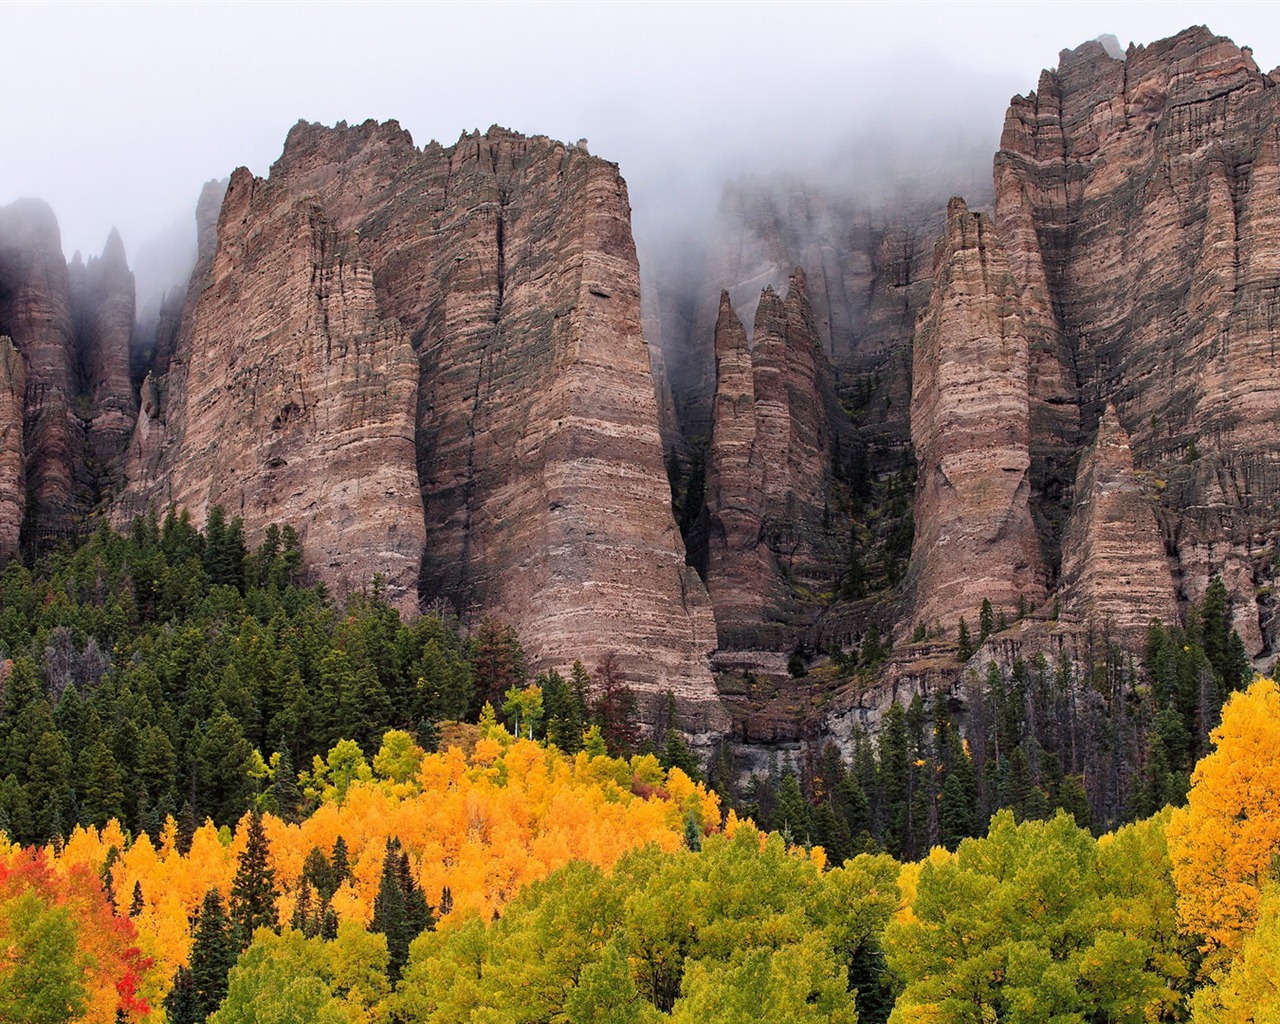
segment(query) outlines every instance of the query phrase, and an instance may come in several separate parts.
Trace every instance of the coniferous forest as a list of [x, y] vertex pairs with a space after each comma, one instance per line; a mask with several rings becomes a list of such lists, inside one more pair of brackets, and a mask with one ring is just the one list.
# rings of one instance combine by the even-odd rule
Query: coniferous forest
[[1280, 691], [1269, 679], [1249, 683], [1218, 582], [1181, 629], [1153, 623], [1141, 663], [1103, 653], [1095, 666], [1037, 663], [972, 675], [964, 737], [944, 700], [892, 706], [877, 736], [855, 735], [851, 759], [830, 744], [807, 761], [741, 780], [728, 747], [700, 756], [683, 740], [674, 699], [644, 710], [613, 664], [530, 677], [516, 632], [488, 619], [464, 636], [457, 622], [432, 614], [404, 624], [375, 581], [340, 607], [306, 577], [291, 528], [274, 529], [250, 552], [240, 522], [214, 509], [201, 530], [180, 515], [137, 519], [125, 534], [104, 529], [27, 567], [11, 560], [0, 579], [3, 706], [0, 722], [0, 944], [0, 1019], [8, 1021], [333, 1021], [931, 1020], [1249, 1021], [1279, 1012], [1280, 902], [1273, 862], [1280, 849]]

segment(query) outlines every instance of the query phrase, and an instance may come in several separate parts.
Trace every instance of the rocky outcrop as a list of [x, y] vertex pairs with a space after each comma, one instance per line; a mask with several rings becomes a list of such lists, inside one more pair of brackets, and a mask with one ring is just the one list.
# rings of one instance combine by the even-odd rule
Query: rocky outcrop
[[26, 500], [23, 543], [40, 548], [76, 534], [89, 503], [90, 482], [84, 458], [85, 430], [76, 405], [79, 392], [75, 335], [71, 310], [69, 277], [56, 218], [47, 205], [37, 200], [21, 200], [0, 209], [0, 334], [10, 337], [25, 365], [25, 384], [23, 400]]
[[[945, 200], [924, 196], [884, 203], [860, 202], [795, 179], [740, 181], [725, 186], [709, 239], [704, 267], [673, 282], [659, 281], [660, 294], [649, 302], [658, 307], [646, 328], [651, 340], [659, 338], [679, 426], [687, 439], [708, 434], [715, 382], [712, 344], [720, 291], [728, 291], [732, 305], [746, 323], [752, 323], [763, 288], [782, 291], [793, 268], [803, 267], [820, 347], [832, 364], [855, 374], [875, 374], [880, 387], [873, 413], [875, 429], [905, 441], [910, 380], [892, 356], [907, 344], [917, 315], [929, 298], [933, 242], [942, 226]], [[691, 291], [682, 295], [676, 289], [682, 284]]]
[[78, 363], [87, 415], [87, 456], [97, 492], [114, 490], [122, 481], [122, 459], [133, 430], [138, 410], [130, 375], [130, 344], [135, 320], [135, 285], [119, 232], [111, 231], [101, 257], [91, 258], [85, 265], [76, 258], [70, 266], [71, 304], [76, 333]]
[[[1066, 408], [1074, 390], [1082, 425], [1096, 422], [1108, 400], [1131, 430], [1134, 462], [1166, 483], [1158, 515], [1167, 544], [1176, 556], [1183, 598], [1198, 599], [1211, 573], [1221, 572], [1231, 588], [1238, 626], [1254, 654], [1265, 647], [1254, 590], [1270, 581], [1263, 550], [1275, 545], [1273, 508], [1280, 495], [1280, 446], [1276, 441], [1280, 404], [1276, 341], [1280, 290], [1280, 248], [1275, 243], [1280, 207], [1280, 89], [1257, 69], [1249, 52], [1199, 27], [1115, 58], [1096, 42], [1062, 53], [1057, 70], [1044, 72], [1037, 92], [1012, 100], [995, 166], [997, 223], [1024, 298], [1024, 316], [1044, 325], [1036, 358], [1042, 402]], [[1046, 416], [1033, 446], [1058, 444]]]
[[22, 358], [9, 338], [0, 336], [0, 564], [18, 553], [26, 501], [24, 448], [23, 444], [25, 368]]
[[[166, 382], [168, 420], [162, 425], [149, 414], [142, 420], [129, 483], [133, 495], [155, 505], [174, 503], [190, 510], [198, 522], [217, 504], [255, 529], [280, 521], [297, 528], [305, 556], [339, 594], [361, 589], [375, 572], [384, 575], [389, 596], [407, 610], [416, 608], [416, 577], [424, 536], [413, 441], [418, 369], [406, 334], [397, 322], [378, 317], [371, 269], [358, 253], [353, 238], [332, 227], [317, 204], [238, 171], [228, 190], [218, 228], [219, 246]], [[143, 403], [149, 411], [159, 403], [147, 388]]]
[[[176, 499], [200, 509], [219, 499], [256, 529], [298, 507], [307, 511], [304, 551], [322, 575], [345, 588], [354, 584], [321, 550], [342, 550], [352, 571], [383, 572], [403, 607], [444, 597], [472, 622], [489, 613], [516, 625], [536, 667], [567, 667], [577, 657], [590, 667], [611, 654], [629, 682], [654, 696], [669, 688], [682, 698], [690, 731], [715, 728], [719, 714], [705, 660], [715, 640], [709, 601], [684, 555], [668, 502], [654, 386], [640, 326], [639, 281], [625, 188], [616, 167], [572, 147], [499, 129], [418, 150], [397, 124], [297, 125], [267, 180], [234, 174], [218, 221], [216, 254], [189, 320], [185, 316], [167, 380], [154, 382], [155, 412], [140, 423], [129, 489], [135, 504]], [[254, 456], [233, 478], [219, 451], [247, 444]], [[322, 545], [317, 533], [335, 495], [347, 503]]]
[[949, 205], [946, 232], [935, 253], [934, 294], [915, 333], [911, 427], [918, 468], [915, 514], [916, 531], [909, 574], [913, 606], [904, 633], [918, 623], [952, 629], [963, 615], [973, 624], [983, 599], [1007, 611], [1043, 599], [1045, 572], [1031, 510], [1029, 374], [1029, 343], [1019, 304], [1019, 290], [988, 218], [954, 198]]
[[716, 388], [706, 487], [709, 528], [706, 584], [714, 602], [720, 648], [789, 650], [813, 615], [813, 591], [831, 587], [834, 540], [828, 499], [833, 441], [842, 431], [843, 414], [835, 400], [830, 368], [820, 346], [801, 269], [792, 273], [785, 301], [771, 288], [765, 288], [757, 303], [752, 347], [724, 292], [716, 328]]
[[1097, 632], [1133, 650], [1140, 648], [1152, 619], [1175, 623], [1178, 612], [1174, 582], [1152, 500], [1140, 484], [1134, 469], [1129, 437], [1111, 404], [1107, 405], [1092, 446], [1082, 458], [1075, 487], [1075, 508], [1063, 542], [1061, 605], [1065, 615], [1091, 624]]

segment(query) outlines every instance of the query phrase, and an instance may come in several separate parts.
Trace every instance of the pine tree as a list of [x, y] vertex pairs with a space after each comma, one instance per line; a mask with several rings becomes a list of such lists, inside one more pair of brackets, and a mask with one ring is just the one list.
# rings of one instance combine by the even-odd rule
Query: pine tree
[[140, 880], [136, 880], [133, 889], [131, 901], [128, 913], [129, 918], [136, 918], [144, 908], [144, 898]]
[[216, 889], [206, 893], [196, 926], [190, 958], [190, 969], [193, 994], [194, 1021], [203, 1021], [216, 1010], [226, 994], [228, 973], [235, 962], [239, 949], [219, 895]]
[[287, 747], [279, 752], [274, 769], [272, 779], [271, 794], [278, 816], [290, 823], [295, 823], [300, 820], [303, 798], [297, 783], [297, 776]]
[[400, 849], [398, 840], [388, 837], [379, 889], [374, 901], [370, 931], [379, 932], [386, 936], [388, 951], [388, 974], [393, 982], [398, 981], [402, 970], [407, 960], [409, 945], [413, 937], [407, 904], [400, 879]]
[[693, 852], [700, 852], [702, 847], [702, 835], [701, 830], [694, 815], [691, 813], [686, 816], [684, 834], [684, 843], [686, 848]]
[[335, 841], [330, 861], [332, 866], [335, 889], [351, 876], [347, 844], [343, 836], [339, 835]]
[[276, 900], [279, 894], [275, 884], [275, 873], [269, 862], [269, 848], [263, 828], [261, 812], [253, 811], [249, 816], [246, 847], [239, 860], [230, 895], [230, 916], [239, 948], [247, 948], [256, 929], [262, 926], [275, 931], [278, 927]]
[[958, 647], [957, 656], [961, 662], [966, 662], [973, 655], [974, 651], [967, 623], [963, 616], [959, 619], [958, 632]]
[[995, 621], [991, 601], [984, 597], [980, 608], [979, 625], [979, 636], [978, 641], [979, 645], [995, 631]]

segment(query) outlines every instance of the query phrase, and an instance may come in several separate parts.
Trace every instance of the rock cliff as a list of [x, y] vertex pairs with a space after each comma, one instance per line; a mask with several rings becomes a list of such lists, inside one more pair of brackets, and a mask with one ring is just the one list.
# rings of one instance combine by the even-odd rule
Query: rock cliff
[[[536, 666], [566, 668], [577, 657], [591, 667], [611, 653], [629, 681], [651, 696], [670, 688], [682, 699], [691, 732], [718, 728], [719, 715], [705, 658], [716, 642], [709, 601], [685, 557], [669, 506], [653, 381], [640, 326], [639, 279], [625, 186], [614, 165], [542, 137], [528, 138], [497, 128], [419, 150], [394, 122], [353, 126], [296, 125], [268, 180], [233, 174], [217, 225], [216, 254], [203, 279], [192, 279], [196, 305], [182, 323], [167, 380], [157, 380], [135, 440], [129, 487], [133, 507], [174, 499], [200, 510], [219, 500], [254, 529], [302, 510], [304, 552], [322, 575], [344, 588], [379, 570], [404, 608], [442, 596], [472, 622], [489, 613], [516, 625]], [[223, 453], [248, 450], [254, 456], [237, 469]]]
[[1075, 509], [1063, 540], [1062, 607], [1066, 615], [1090, 623], [1098, 634], [1109, 636], [1131, 650], [1140, 649], [1152, 618], [1168, 623], [1177, 621], [1176, 591], [1153, 503], [1135, 474], [1128, 433], [1120, 423], [1114, 407], [1108, 404], [1098, 427], [1096, 438], [1081, 460], [1075, 488]]
[[[995, 166], [995, 220], [1024, 298], [1024, 317], [1039, 324], [1039, 388], [1033, 387], [1033, 403], [1066, 410], [1077, 404], [1082, 427], [1097, 423], [1106, 402], [1114, 403], [1120, 421], [1131, 425], [1134, 465], [1166, 483], [1158, 513], [1165, 542], [1174, 555], [1182, 597], [1198, 600], [1211, 573], [1221, 573], [1231, 590], [1237, 625], [1255, 655], [1265, 647], [1255, 590], [1269, 582], [1266, 555], [1275, 544], [1274, 507], [1279, 494], [1277, 426], [1280, 421], [1276, 345], [1280, 287], [1280, 248], [1274, 243], [1280, 210], [1280, 89], [1254, 65], [1250, 51], [1198, 27], [1114, 58], [1095, 42], [1061, 53], [1058, 69], [1043, 73], [1037, 92], [1012, 100]], [[1045, 452], [1072, 443], [1069, 414], [1041, 417], [1033, 444]], [[1043, 475], [1045, 485], [1069, 496], [1069, 460], [1061, 459]]]
[[753, 346], [748, 347], [745, 331], [724, 292], [716, 328], [716, 390], [707, 468], [708, 556], [705, 579], [714, 604], [720, 648], [791, 649], [815, 613], [813, 591], [831, 588], [833, 552], [840, 549], [832, 531], [829, 494], [833, 441], [842, 431], [843, 414], [835, 398], [830, 366], [822, 352], [807, 294], [805, 274], [798, 269], [791, 277], [785, 300], [766, 286], [756, 306]]
[[909, 578], [913, 601], [905, 632], [914, 626], [954, 628], [961, 615], [973, 624], [984, 598], [1007, 612], [1041, 600], [1045, 592], [1045, 572], [1031, 510], [1031, 483], [1028, 337], [1019, 308], [1018, 289], [988, 218], [954, 198], [949, 205], [946, 232], [935, 253], [934, 293], [914, 336], [911, 424], [918, 468], [915, 514], [916, 532]]
[[76, 533], [89, 504], [88, 468], [84, 458], [85, 428], [76, 402], [80, 392], [68, 270], [54, 213], [45, 203], [34, 200], [21, 200], [0, 209], [0, 334], [10, 337], [26, 368], [23, 404], [26, 502], [22, 544], [40, 548]]
[[122, 460], [136, 421], [137, 403], [130, 377], [130, 345], [135, 319], [135, 285], [119, 232], [111, 231], [101, 256], [84, 263], [75, 258], [70, 267], [71, 306], [75, 328], [78, 366], [86, 401], [87, 456], [95, 483], [95, 498], [121, 484]]
[[9, 338], [0, 336], [0, 563], [7, 560], [19, 552], [26, 501], [24, 445], [23, 446], [25, 368], [22, 358]]

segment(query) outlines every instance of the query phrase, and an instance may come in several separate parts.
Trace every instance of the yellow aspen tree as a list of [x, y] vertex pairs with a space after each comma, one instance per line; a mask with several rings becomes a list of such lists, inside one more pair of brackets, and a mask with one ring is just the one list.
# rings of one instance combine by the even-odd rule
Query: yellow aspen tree
[[1221, 725], [1210, 734], [1216, 748], [1197, 763], [1186, 808], [1175, 810], [1168, 826], [1168, 841], [1181, 924], [1185, 931], [1202, 937], [1202, 948], [1209, 956], [1209, 969], [1223, 969], [1257, 923], [1261, 890], [1272, 874], [1274, 858], [1280, 851], [1280, 689], [1272, 679], [1259, 679], [1224, 705]]

